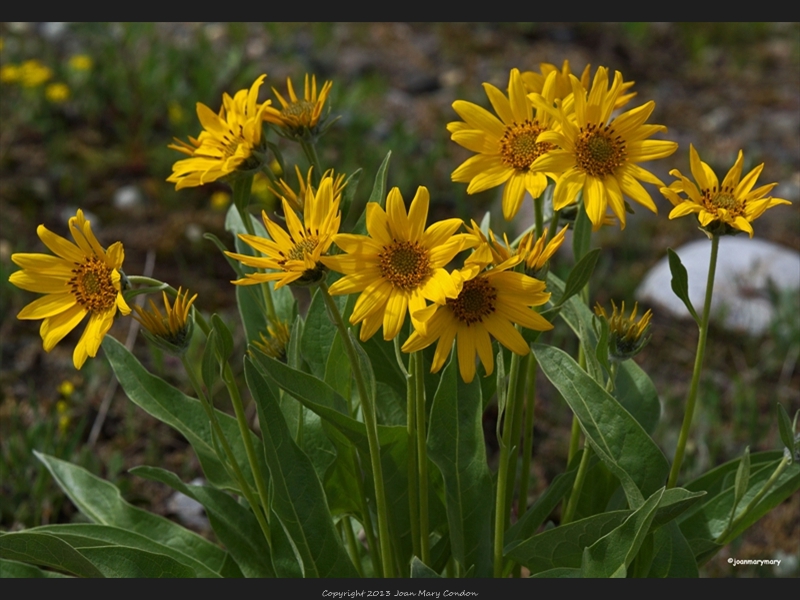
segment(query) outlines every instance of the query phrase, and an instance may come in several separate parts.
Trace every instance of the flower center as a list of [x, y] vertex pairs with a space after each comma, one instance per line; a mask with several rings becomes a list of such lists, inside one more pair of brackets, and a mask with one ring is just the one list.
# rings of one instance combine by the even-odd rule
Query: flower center
[[412, 290], [417, 288], [427, 279], [430, 274], [428, 251], [417, 242], [404, 241], [400, 243], [396, 241], [390, 245], [385, 247], [379, 255], [381, 275], [387, 279], [396, 287], [405, 290]]
[[592, 176], [601, 178], [611, 174], [626, 161], [625, 141], [619, 136], [615, 135], [613, 130], [607, 125], [603, 127], [596, 124], [589, 124], [581, 130], [576, 143], [576, 151], [577, 165], [586, 173]]
[[308, 237], [297, 243], [288, 253], [287, 260], [303, 260], [306, 253], [312, 254], [319, 243], [317, 237]]
[[518, 170], [527, 170], [534, 160], [554, 147], [551, 143], [536, 143], [537, 136], [545, 130], [536, 120], [532, 121], [527, 120], [507, 126], [504, 134], [500, 141], [500, 154], [504, 164]]
[[72, 271], [74, 275], [68, 282], [78, 303], [86, 309], [91, 312], [108, 310], [114, 306], [118, 292], [112, 280], [112, 269], [107, 266], [104, 261], [95, 256], [85, 258], [84, 262], [75, 267]]
[[702, 190], [703, 202], [709, 212], [715, 212], [719, 209], [727, 210], [735, 216], [743, 214], [744, 210], [744, 201], [738, 200], [734, 194], [734, 187], [725, 186], [719, 190], [716, 188]]
[[497, 294], [496, 290], [485, 277], [478, 277], [474, 279], [464, 282], [462, 290], [456, 299], [447, 299], [447, 303], [451, 308], [456, 318], [463, 323], [470, 325], [480, 322], [486, 317], [494, 313]]
[[305, 100], [298, 100], [287, 105], [281, 112], [282, 115], [288, 117], [301, 117], [307, 113], [313, 113], [315, 103]]

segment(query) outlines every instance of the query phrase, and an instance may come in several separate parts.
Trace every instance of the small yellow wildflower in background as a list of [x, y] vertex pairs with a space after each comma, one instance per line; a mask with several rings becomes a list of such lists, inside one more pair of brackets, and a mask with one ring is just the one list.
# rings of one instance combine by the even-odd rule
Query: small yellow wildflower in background
[[608, 354], [610, 359], [616, 361], [624, 361], [638, 354], [650, 340], [648, 335], [652, 314], [650, 310], [646, 311], [637, 323], [636, 319], [638, 308], [638, 303], [635, 304], [630, 316], [625, 317], [625, 305], [624, 300], [619, 310], [612, 299], [612, 316], [608, 316], [604, 308], [598, 302], [594, 309], [595, 314], [606, 321], [609, 327]]
[[[493, 371], [495, 353], [492, 347], [492, 338], [516, 354], [525, 355], [530, 351], [529, 345], [513, 325], [517, 324], [538, 331], [550, 330], [553, 326], [546, 319], [530, 308], [544, 304], [550, 299], [550, 293], [544, 291], [546, 283], [512, 270], [521, 260], [521, 256], [515, 256], [487, 271], [481, 271], [469, 265], [460, 271], [463, 281], [462, 287], [457, 297], [448, 299], [444, 305], [433, 304], [415, 315], [416, 319], [426, 322], [424, 330], [418, 329], [413, 332], [401, 349], [406, 353], [421, 350], [437, 341], [431, 372], [439, 372], [449, 355], [455, 338], [460, 373], [463, 380], [468, 383], [474, 378], [476, 368], [475, 359], [477, 353], [488, 377]], [[491, 262], [491, 253], [484, 244], [472, 255], [487, 264]]]
[[[678, 179], [668, 187], [662, 187], [661, 192], [674, 206], [668, 218], [672, 219], [695, 213], [701, 226], [708, 234], [734, 234], [744, 230], [752, 239], [754, 232], [751, 223], [768, 209], [781, 204], [792, 204], [787, 200], [767, 195], [778, 183], [773, 183], [753, 188], [765, 164], [759, 164], [742, 179], [743, 153], [740, 149], [736, 162], [725, 176], [721, 186], [715, 172], [702, 160], [692, 144], [690, 148], [690, 168], [697, 184], [682, 175], [679, 170], [674, 169], [669, 173]], [[686, 199], [678, 194], [686, 194]]]
[[22, 289], [46, 295], [30, 303], [16, 317], [23, 320], [43, 320], [40, 329], [44, 349], [47, 353], [89, 314], [89, 321], [73, 353], [73, 365], [79, 370], [87, 358], [96, 356], [103, 338], [111, 327], [117, 311], [124, 315], [130, 314], [130, 309], [122, 295], [120, 270], [124, 259], [124, 251], [121, 242], [116, 242], [104, 250], [92, 232], [90, 225], [79, 208], [76, 216], [69, 219], [69, 229], [75, 244], [53, 233], [43, 225], [38, 226], [37, 233], [41, 240], [56, 256], [33, 253], [17, 253], [12, 255], [12, 261], [23, 269], [10, 274], [9, 281]]
[[49, 80], [52, 76], [52, 70], [34, 59], [24, 62], [21, 66], [20, 81], [23, 86], [28, 88], [37, 87]]
[[[529, 71], [521, 73], [522, 80], [528, 93], [542, 94], [544, 87], [544, 83], [550, 73], [556, 72], [555, 91], [555, 98], [563, 100], [573, 93], [570, 77], [573, 74], [568, 60], [564, 60], [561, 69], [550, 63], [540, 63], [540, 73]], [[591, 82], [591, 65], [587, 64], [580, 77], [581, 84], [585, 90], [589, 90]], [[626, 104], [635, 96], [636, 92], [622, 93], [617, 97], [614, 108], [618, 109]], [[635, 83], [629, 81], [622, 84], [622, 92], [627, 92]]]
[[265, 256], [255, 256], [226, 252], [231, 257], [248, 266], [271, 270], [265, 273], [259, 272], [250, 273], [232, 283], [239, 285], [250, 285], [274, 280], [276, 289], [288, 284], [307, 285], [319, 283], [328, 270], [321, 261], [321, 256], [327, 253], [340, 226], [341, 216], [339, 209], [340, 196], [334, 194], [332, 177], [325, 177], [316, 193], [310, 188], [306, 188], [305, 209], [300, 220], [287, 201], [283, 199], [283, 209], [288, 232], [271, 220], [263, 210], [262, 218], [270, 239], [248, 234], [239, 234], [240, 239]]
[[21, 69], [18, 65], [10, 64], [4, 64], [0, 69], [0, 82], [7, 83], [15, 83], [19, 81], [22, 73]]
[[279, 320], [273, 321], [271, 319], [267, 329], [267, 336], [263, 333], [259, 333], [260, 341], [254, 339], [253, 345], [265, 354], [282, 362], [286, 362], [287, 354], [287, 349], [290, 338], [290, 331], [289, 326], [284, 322]]
[[304, 138], [309, 135], [313, 136], [319, 133], [324, 124], [322, 112], [332, 86], [332, 81], [325, 81], [318, 95], [316, 77], [312, 76], [309, 83], [309, 75], [305, 74], [304, 95], [299, 99], [295, 92], [290, 78], [287, 77], [288, 101], [273, 87], [273, 92], [282, 106], [281, 110], [271, 107], [266, 108], [263, 115], [264, 120], [279, 126], [291, 137], [297, 137]]
[[222, 190], [218, 190], [213, 193], [210, 199], [210, 204], [212, 209], [218, 211], [222, 211], [226, 209], [230, 203], [231, 199], [231, 195], [227, 192]]
[[223, 94], [223, 104], [218, 114], [202, 103], [197, 102], [197, 115], [204, 129], [197, 138], [189, 137], [188, 143], [177, 139], [169, 147], [190, 156], [173, 164], [173, 173], [166, 180], [176, 184], [176, 190], [202, 185], [214, 181], [238, 170], [251, 171], [262, 165], [262, 158], [255, 155], [262, 152], [262, 116], [270, 101], [257, 103], [259, 90], [267, 75], [261, 75], [249, 89], [239, 90], [232, 99], [227, 93]]
[[570, 76], [573, 92], [574, 114], [565, 110], [564, 103], [557, 102], [557, 107], [544, 95], [531, 94], [530, 98], [539, 109], [551, 113], [560, 126], [560, 131], [546, 131], [539, 136], [538, 142], [554, 144], [558, 148], [538, 157], [531, 167], [531, 171], [557, 174], [558, 178], [553, 197], [554, 209], [559, 210], [575, 202], [579, 191], [583, 189], [583, 202], [595, 231], [602, 226], [608, 206], [619, 220], [623, 230], [626, 223], [626, 213], [623, 194], [657, 214], [657, 207], [639, 180], [662, 186], [663, 182], [637, 163], [670, 156], [677, 148], [677, 142], [645, 139], [657, 132], [666, 130], [665, 126], [644, 124], [656, 105], [653, 101], [628, 111], [612, 119], [612, 113], [623, 88], [622, 75], [617, 71], [609, 89], [608, 70], [600, 66], [588, 94], [576, 76]]
[[[275, 188], [270, 186], [270, 190], [278, 197], [285, 199], [289, 203], [292, 208], [298, 212], [303, 212], [304, 208], [304, 199], [309, 188], [313, 191], [312, 178], [313, 166], [309, 167], [305, 181], [299, 167], [295, 164], [295, 170], [299, 188], [296, 193], [282, 177]], [[340, 196], [345, 187], [344, 174], [335, 175], [333, 169], [329, 169], [322, 175], [322, 179], [330, 177], [333, 178], [333, 190], [334, 196]]]
[[84, 54], [78, 54], [70, 57], [68, 64], [70, 68], [79, 71], [87, 71], [91, 70], [93, 66], [93, 62], [92, 58], [88, 55]]
[[[508, 96], [489, 83], [483, 84], [486, 93], [498, 117], [474, 103], [458, 100], [453, 103], [453, 108], [464, 121], [450, 122], [447, 127], [453, 141], [477, 154], [463, 162], [452, 174], [452, 181], [468, 183], [467, 194], [474, 194], [503, 185], [502, 207], [504, 218], [511, 221], [521, 206], [526, 191], [534, 198], [538, 198], [546, 188], [548, 183], [545, 170], [532, 171], [530, 167], [535, 160], [556, 147], [549, 143], [537, 141], [542, 133], [548, 130], [554, 120], [549, 113], [540, 109], [535, 111], [527, 96], [518, 69], [512, 69], [509, 76]], [[547, 80], [543, 93], [552, 106], [555, 92], [555, 72]]]
[[176, 101], [171, 101], [168, 106], [168, 119], [172, 125], [180, 125], [185, 119], [185, 113], [182, 106]]
[[197, 297], [196, 293], [189, 299], [189, 291], [184, 292], [179, 288], [173, 305], [171, 306], [166, 292], [162, 292], [165, 313], [162, 313], [152, 300], [149, 300], [150, 310], [143, 309], [137, 305], [134, 306], [135, 313], [134, 317], [144, 328], [143, 332], [146, 338], [169, 353], [176, 355], [182, 354], [188, 347], [193, 329], [193, 321], [188, 313]]
[[68, 85], [64, 83], [59, 82], [47, 85], [45, 91], [45, 95], [48, 100], [53, 103], [61, 103], [67, 100], [70, 96], [70, 89]]
[[359, 339], [366, 341], [383, 325], [384, 340], [391, 340], [401, 331], [407, 313], [411, 314], [412, 322], [417, 329], [425, 326], [413, 314], [427, 306], [426, 299], [441, 305], [449, 298], [455, 298], [460, 290], [460, 279], [455, 278], [443, 268], [470, 243], [471, 236], [454, 234], [462, 225], [461, 219], [455, 218], [437, 222], [426, 228], [429, 205], [429, 191], [420, 185], [407, 213], [401, 193], [396, 187], [389, 192], [386, 202], [386, 212], [378, 203], [372, 202], [367, 205], [366, 224], [369, 235], [338, 234], [334, 241], [346, 254], [322, 258], [326, 266], [345, 275], [331, 286], [330, 294], [343, 294], [360, 293], [350, 318], [352, 324], [362, 323]]
[[68, 399], [71, 397], [75, 390], [74, 384], [70, 380], [65, 380], [58, 386], [57, 390], [63, 398]]

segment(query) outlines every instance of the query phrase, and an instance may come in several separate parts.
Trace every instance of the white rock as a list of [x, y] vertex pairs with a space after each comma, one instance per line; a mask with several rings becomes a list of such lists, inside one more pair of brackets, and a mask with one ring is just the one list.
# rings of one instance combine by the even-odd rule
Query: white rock
[[128, 185], [117, 189], [114, 194], [112, 202], [115, 208], [125, 211], [140, 207], [144, 201], [143, 194], [137, 186], [133, 185]]
[[[759, 335], [765, 332], [773, 318], [773, 308], [767, 293], [769, 280], [780, 290], [796, 289], [800, 292], [800, 254], [790, 249], [763, 240], [729, 236], [721, 238], [712, 300], [711, 317], [729, 329]], [[637, 290], [636, 295], [639, 300], [665, 309], [679, 317], [689, 317], [688, 310], [671, 289], [671, 275], [666, 255], [648, 272]], [[698, 314], [702, 313], [710, 258], [711, 242], [705, 238], [680, 247], [676, 251], [688, 273], [690, 299]]]
[[[203, 506], [198, 502], [180, 492], [176, 492], [167, 500], [167, 510], [177, 516], [180, 521], [188, 525], [204, 530], [210, 529], [210, 524], [206, 516]], [[205, 482], [199, 478], [191, 482], [192, 485], [201, 485]]]

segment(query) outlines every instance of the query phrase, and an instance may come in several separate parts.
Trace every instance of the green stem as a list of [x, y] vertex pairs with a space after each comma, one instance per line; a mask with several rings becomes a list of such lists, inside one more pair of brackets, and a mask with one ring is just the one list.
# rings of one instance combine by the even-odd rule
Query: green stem
[[691, 384], [683, 421], [667, 485], [668, 490], [676, 485], [684, 455], [695, 408], [706, 345], [711, 304], [719, 244], [719, 235], [713, 235], [711, 239], [711, 252], [703, 313], [699, 329], [697, 348]]
[[535, 231], [537, 241], [540, 237], [541, 239], [544, 229], [544, 224], [543, 205], [544, 199], [543, 194], [534, 200]]
[[582, 490], [583, 484], [588, 470], [588, 466], [592, 453], [591, 447], [585, 443], [575, 481], [568, 501], [567, 506], [561, 521], [562, 525], [569, 523], [573, 519]]
[[[271, 532], [265, 514], [269, 514], [269, 505], [264, 505], [264, 512], [253, 494], [249, 484], [245, 479], [231, 448], [220, 427], [213, 408], [203, 392], [202, 387], [196, 374], [184, 355], [180, 359], [201, 404], [206, 412], [212, 428], [222, 447], [242, 493], [250, 506], [271, 549]], [[225, 460], [220, 456], [221, 461], [225, 464]]]
[[521, 358], [515, 381], [510, 381], [509, 392], [514, 394], [513, 409], [511, 425], [511, 443], [516, 446], [515, 451], [509, 453], [509, 462], [506, 488], [505, 525], [506, 530], [510, 525], [517, 471], [517, 462], [519, 455], [520, 440], [522, 433], [525, 387], [524, 382], [531, 357], [531, 353]]
[[319, 288], [328, 309], [341, 336], [349, 358], [361, 400], [362, 410], [366, 427], [375, 489], [381, 559], [383, 570], [383, 577], [393, 577], [394, 573], [391, 546], [391, 540], [389, 536], [388, 514], [381, 460], [375, 404], [375, 400], [367, 391], [359, 360], [348, 331], [336, 304], [329, 292], [325, 282], [320, 282]]
[[[417, 455], [416, 420], [416, 378], [406, 372], [407, 392], [407, 424], [408, 448], [409, 508], [413, 554], [421, 558], [420, 533], [419, 498]], [[409, 358], [409, 369], [415, 374], [416, 353], [412, 353]], [[402, 361], [398, 355], [398, 361], [402, 366]], [[400, 350], [396, 343], [395, 348]]]
[[426, 442], [426, 402], [424, 384], [424, 367], [421, 353], [414, 352], [414, 369], [413, 373], [415, 390], [416, 416], [417, 459], [418, 467], [419, 503], [419, 514], [420, 558], [425, 565], [430, 565], [429, 516], [428, 491], [428, 464]]
[[323, 172], [322, 171], [321, 164], [316, 149], [315, 143], [301, 140], [300, 143], [304, 153], [311, 164], [314, 168], [312, 174], [315, 186], [319, 186]]
[[533, 447], [535, 402], [536, 386], [537, 364], [535, 357], [532, 355], [528, 363], [528, 368], [526, 378], [526, 392], [525, 415], [523, 449], [518, 509], [518, 513], [519, 519], [527, 510], [529, 485], [530, 477], [530, 468], [532, 457]]
[[240, 393], [229, 364], [226, 360], [223, 365], [222, 376], [229, 393], [233, 406], [240, 432], [245, 448], [247, 456], [261, 502], [265, 512], [269, 514], [269, 499], [267, 486], [255, 452], [251, 437], [251, 432], [248, 426]]
[[507, 516], [506, 512], [507, 500], [507, 489], [509, 458], [511, 452], [513, 421], [512, 416], [515, 412], [516, 391], [515, 386], [518, 379], [520, 356], [515, 353], [512, 353], [507, 394], [502, 436], [500, 444], [500, 456], [498, 469], [495, 508], [494, 550], [493, 553], [494, 577], [503, 577], [503, 547]]
[[364, 576], [360, 556], [359, 547], [352, 528], [352, 521], [348, 516], [339, 521], [340, 529], [343, 529], [351, 557], [351, 559], [358, 573], [359, 577], [363, 578]]

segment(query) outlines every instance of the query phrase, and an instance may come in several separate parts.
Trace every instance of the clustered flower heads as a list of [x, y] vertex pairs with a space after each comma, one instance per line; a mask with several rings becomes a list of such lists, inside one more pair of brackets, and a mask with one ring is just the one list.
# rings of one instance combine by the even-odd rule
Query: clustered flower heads
[[[218, 113], [197, 102], [197, 115], [204, 130], [196, 137], [169, 145], [188, 157], [176, 162], [168, 179], [179, 189], [258, 173], [272, 192], [281, 197], [282, 215], [274, 218], [262, 212], [265, 234], [252, 230], [238, 235], [251, 251], [225, 253], [243, 265], [235, 285], [324, 285], [330, 270], [343, 274], [329, 286], [333, 295], [358, 294], [349, 318], [366, 342], [382, 327], [384, 340], [395, 340], [409, 317], [411, 330], [401, 349], [413, 353], [437, 342], [432, 371], [441, 369], [455, 342], [462, 379], [472, 381], [478, 357], [487, 375], [494, 370], [492, 339], [520, 355], [531, 350], [518, 328], [546, 331], [553, 326], [536, 311], [551, 298], [543, 280], [550, 260], [564, 240], [567, 227], [525, 234], [515, 245], [472, 222], [471, 227], [454, 218], [427, 224], [430, 201], [428, 189], [420, 185], [408, 209], [398, 188], [390, 190], [384, 203], [371, 202], [366, 206], [365, 234], [340, 232], [345, 174], [320, 170], [316, 151], [308, 151], [314, 165], [304, 173], [295, 165], [299, 189], [276, 177], [284, 171], [275, 145], [266, 143], [269, 130], [301, 144], [307, 152], [328, 127], [330, 80], [317, 89], [316, 77], [306, 75], [302, 97], [287, 78], [288, 99], [272, 88], [281, 108], [258, 96], [267, 75], [260, 75], [250, 87], [223, 97]], [[467, 183], [469, 195], [501, 186], [504, 218], [514, 219], [527, 195], [537, 199], [550, 187], [555, 220], [570, 209], [584, 210], [594, 229], [616, 222], [626, 227], [627, 198], [657, 213], [655, 202], [640, 182], [656, 185], [673, 206], [670, 219], [694, 213], [708, 235], [753, 232], [751, 223], [768, 209], [789, 201], [769, 196], [776, 183], [754, 187], [764, 165], [759, 165], [742, 178], [743, 152], [720, 184], [712, 169], [690, 147], [690, 166], [695, 183], [673, 169], [675, 180], [668, 187], [639, 163], [668, 157], [678, 148], [674, 141], [649, 139], [667, 127], [646, 123], [656, 106], [653, 101], [628, 109], [636, 95], [620, 73], [599, 66], [592, 78], [588, 65], [578, 79], [566, 60], [561, 68], [543, 62], [539, 72], [511, 69], [506, 91], [485, 82], [484, 89], [493, 113], [474, 103], [458, 100], [452, 106], [462, 120], [447, 124], [452, 140], [475, 154], [452, 172], [453, 181]], [[122, 243], [102, 248], [80, 209], [68, 224], [74, 244], [39, 226], [39, 238], [57, 255], [15, 254], [11, 257], [22, 269], [9, 277], [16, 286], [46, 295], [22, 309], [19, 319], [43, 319], [40, 334], [48, 352], [88, 314], [90, 318], [73, 356], [76, 368], [95, 355], [116, 314], [132, 312], [123, 296]], [[179, 291], [172, 305], [164, 294], [165, 315], [151, 302], [151, 310], [135, 310], [149, 337], [178, 350], [185, 349], [193, 327], [189, 311], [196, 297]], [[600, 306], [596, 313], [609, 322], [612, 357], [621, 360], [639, 351], [646, 341], [651, 315], [624, 317], [624, 304], [609, 317]], [[269, 314], [270, 327], [257, 346], [272, 356], [284, 356], [289, 336], [288, 325]], [[50, 76], [39, 64], [27, 64], [16, 71], [3, 66], [2, 80], [44, 83]], [[73, 69], [90, 69], [92, 62], [76, 57], [70, 64]], [[461, 253], [467, 254], [460, 269], [450, 265]], [[52, 94], [65, 99], [69, 90]]]

